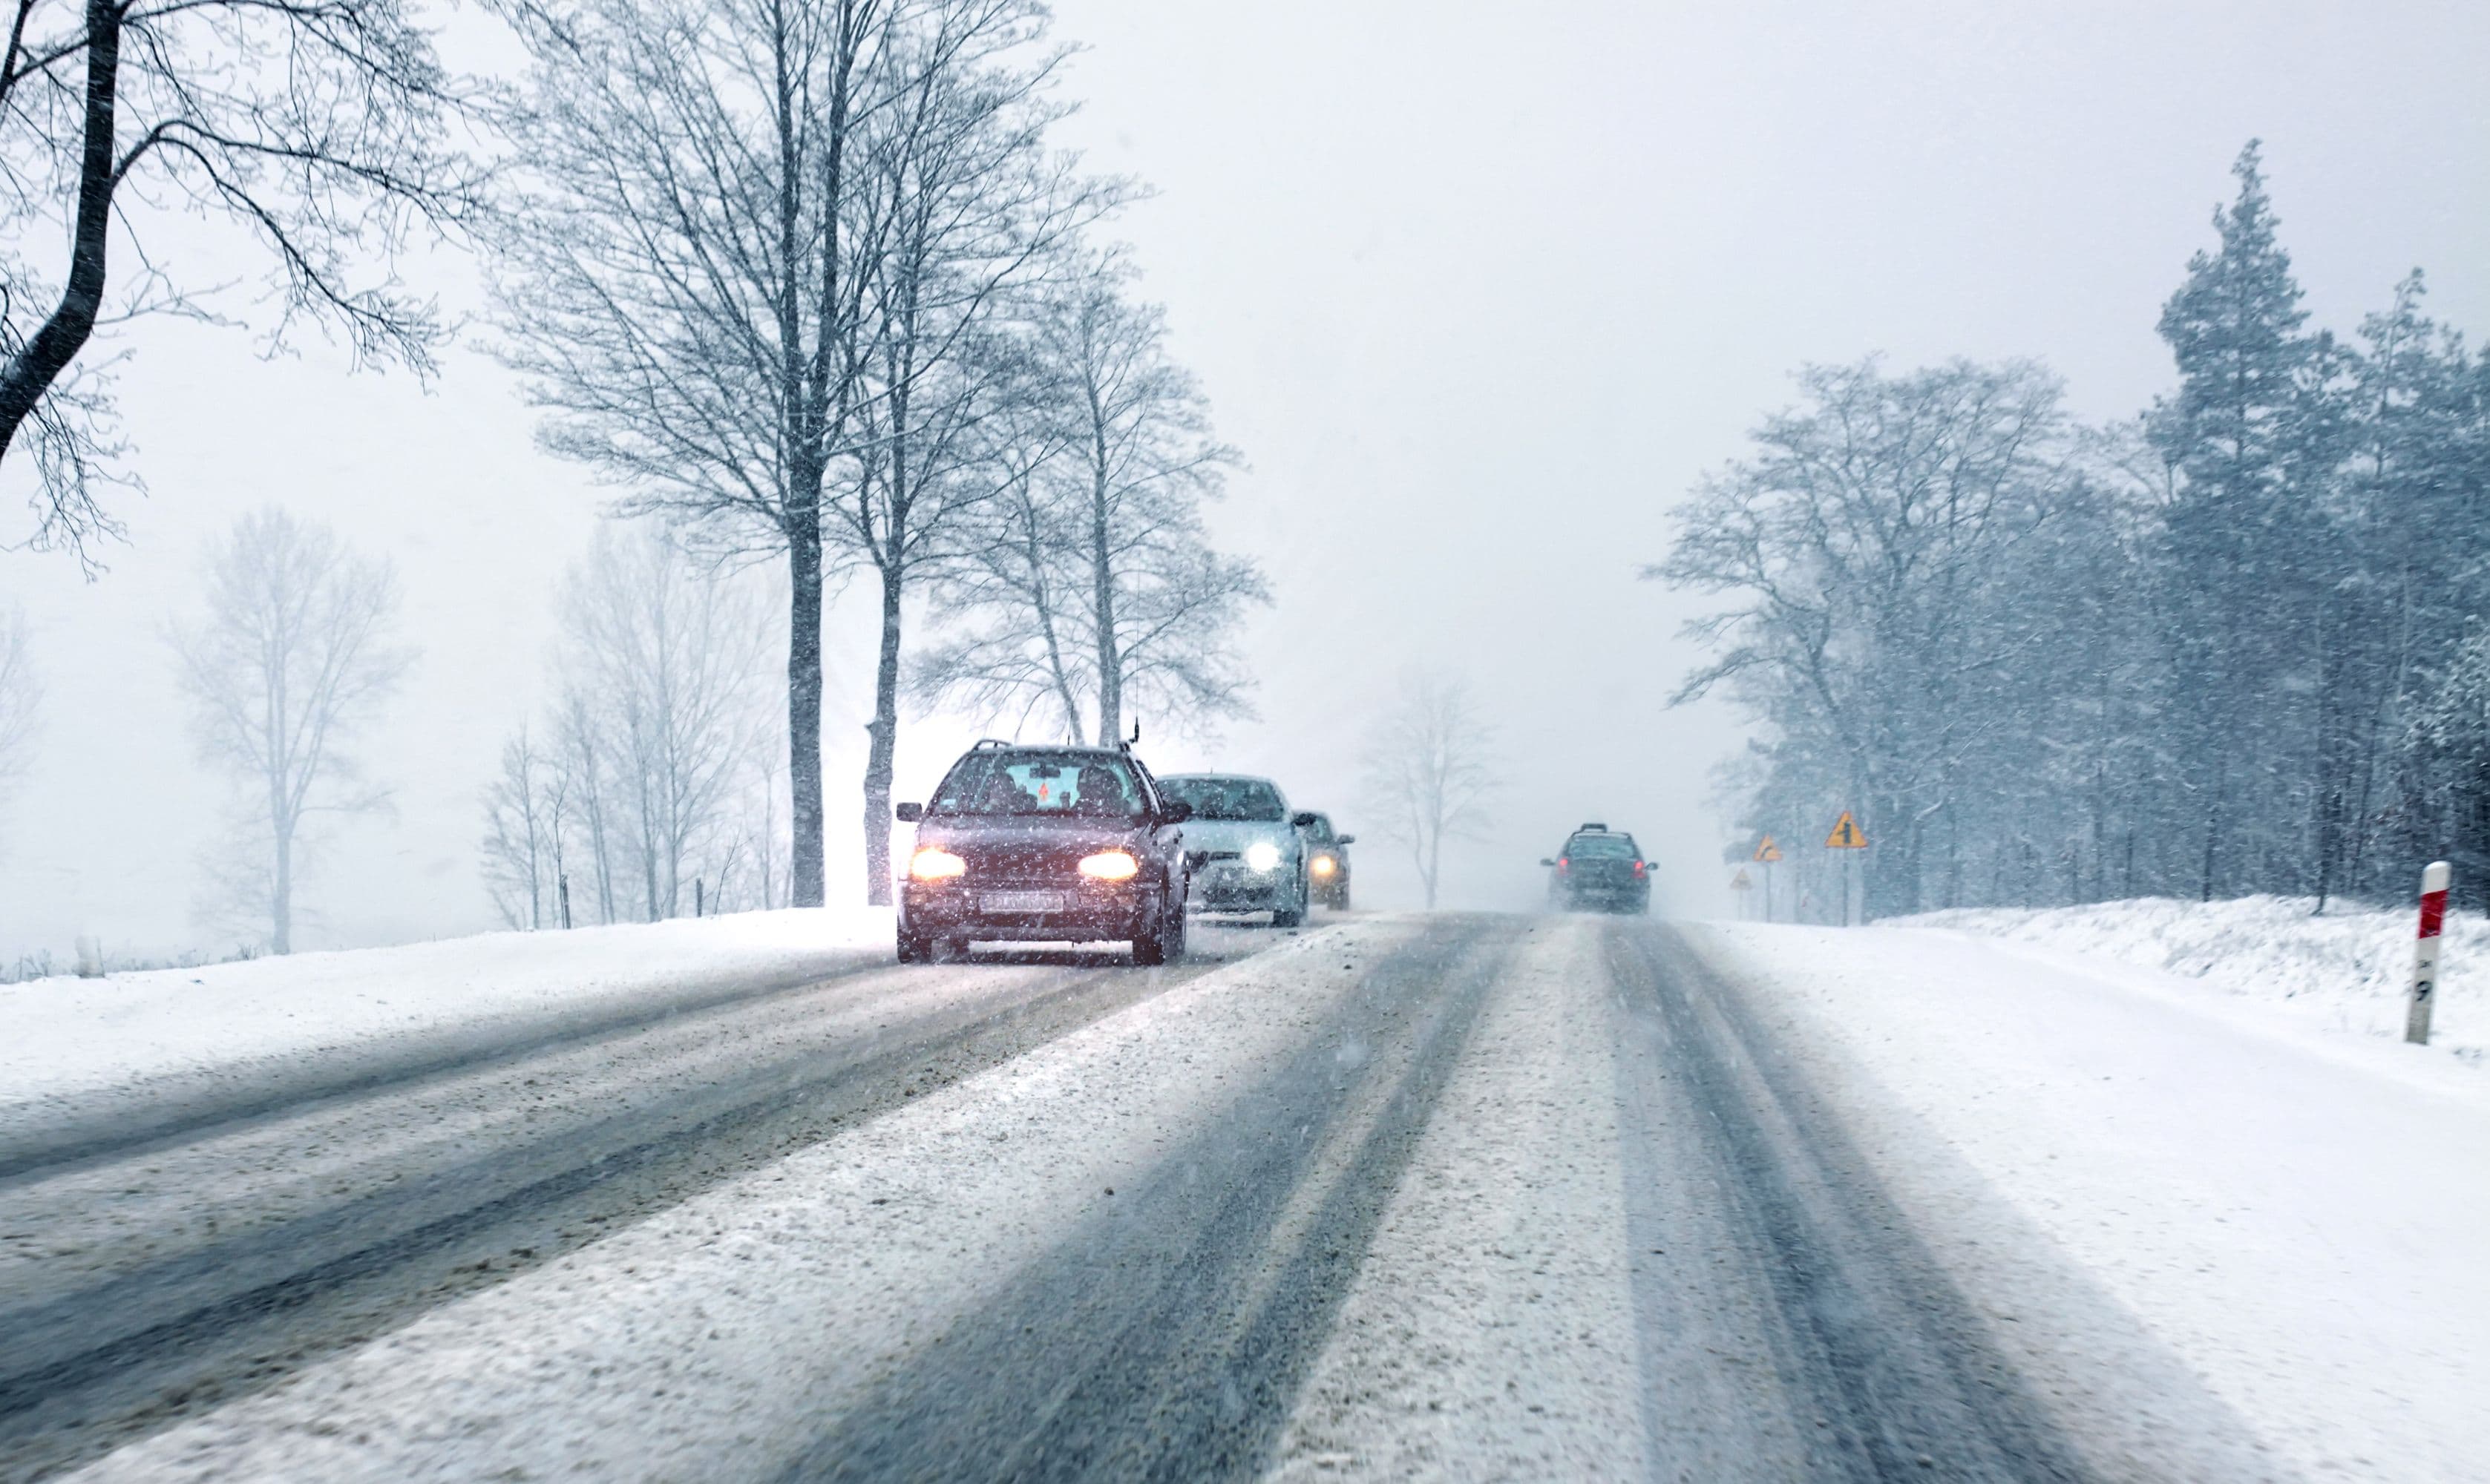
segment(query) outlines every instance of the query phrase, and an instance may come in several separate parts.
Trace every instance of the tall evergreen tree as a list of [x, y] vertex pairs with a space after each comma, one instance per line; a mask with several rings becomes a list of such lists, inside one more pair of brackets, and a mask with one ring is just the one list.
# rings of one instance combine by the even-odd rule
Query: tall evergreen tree
[[2179, 762], [2202, 848], [2198, 887], [2205, 897], [2252, 877], [2271, 879], [2305, 854], [2310, 787], [2319, 726], [2315, 699], [2322, 687], [2324, 595], [2333, 561], [2321, 491], [2328, 479], [2331, 418], [2324, 388], [2340, 358], [2330, 338], [2305, 332], [2306, 314], [2265, 186], [2258, 141], [2250, 141], [2234, 163], [2238, 196], [2213, 217], [2219, 246], [2190, 258], [2187, 278], [2165, 305], [2158, 328], [2178, 362], [2180, 387], [2157, 407], [2151, 425], [2154, 442], [2178, 477], [2178, 492], [2162, 522], [2169, 552], [2163, 614], [2175, 637], [2173, 714], [2183, 718]]

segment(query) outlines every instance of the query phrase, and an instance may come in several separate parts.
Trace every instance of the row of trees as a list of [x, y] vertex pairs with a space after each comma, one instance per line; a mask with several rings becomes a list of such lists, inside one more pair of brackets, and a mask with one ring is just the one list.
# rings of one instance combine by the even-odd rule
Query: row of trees
[[[340, 336], [361, 359], [431, 370], [448, 326], [397, 270], [427, 237], [480, 247], [502, 302], [497, 348], [547, 413], [541, 442], [615, 483], [620, 514], [654, 517], [704, 559], [769, 558], [783, 569], [791, 899], [822, 900], [825, 813], [822, 766], [824, 599], [853, 574], [875, 586], [880, 623], [861, 813], [868, 882], [886, 892], [889, 792], [903, 693], [1083, 735], [1112, 735], [1134, 706], [1180, 705], [1204, 720], [1241, 711], [1247, 687], [1229, 642], [1235, 620], [1268, 594], [1254, 567], [1212, 550], [1199, 515], [1235, 457], [1213, 438], [1199, 389], [1167, 356], [1164, 320], [1133, 298], [1130, 271], [1086, 234], [1135, 192], [1050, 144], [1061, 57], [1038, 0], [520, 0], [496, 8], [524, 43], [531, 72], [516, 88], [474, 86], [445, 70], [403, 0], [92, 0], [18, 17], [0, 77], [0, 464], [33, 487], [35, 538], [88, 560], [120, 531], [108, 487], [128, 478], [99, 332], [152, 312], [218, 317], [239, 301], [164, 270], [146, 243], [171, 219], [221, 221], [259, 245], [279, 345], [305, 322]], [[907, 626], [931, 597], [959, 621], [919, 663], [902, 664]]]
[[500, 774], [486, 790], [483, 860], [487, 889], [507, 925], [529, 929], [785, 905], [789, 889], [770, 714], [766, 613], [755, 576], [700, 560], [651, 529], [608, 527], [563, 584], [545, 716], [507, 740]]
[[1715, 654], [1681, 689], [1681, 700], [1723, 686], [1766, 735], [1724, 780], [1747, 827], [1792, 836], [1854, 808], [1873, 840], [1863, 899], [1871, 916], [1954, 904], [2070, 901], [2143, 893], [2333, 895], [2402, 892], [2418, 862], [2440, 853], [2490, 868], [2490, 361], [2428, 317], [2418, 270], [2348, 342], [2308, 326], [2252, 143], [2236, 162], [2239, 189], [2159, 320], [2179, 385], [2132, 424], [2087, 428], [2067, 414], [2059, 382], [2038, 363], [1957, 363], [1896, 374], [1874, 361], [1801, 372], [1802, 402], [1755, 429], [1753, 454], [1706, 477], [1684, 507], [1676, 544], [1649, 575], [1731, 601], [1691, 629]]
[[[504, 351], [548, 414], [543, 442], [618, 482], [624, 511], [656, 517], [703, 552], [784, 562], [793, 902], [818, 904], [824, 894], [823, 609], [826, 586], [850, 572], [870, 582], [880, 616], [860, 823], [869, 892], [886, 900], [891, 786], [902, 692], [1045, 724], [1066, 735], [1113, 735], [1134, 703], [1180, 699], [1197, 714], [1241, 709], [1244, 685], [1227, 642], [1234, 618], [1265, 594], [1257, 571], [1209, 549], [1198, 511], [1234, 457], [1212, 438], [1198, 389], [1168, 358], [1160, 316], [1131, 300], [1129, 275], [1084, 234], [1132, 193], [1126, 183], [1090, 177], [1047, 140], [1065, 108], [1052, 89], [1060, 59], [1035, 0], [580, 0], [517, 15], [535, 69], [512, 133], [528, 142], [520, 184], [500, 200], [494, 256], [507, 308]], [[913, 668], [902, 663], [908, 618], [926, 595], [957, 614], [959, 625]]]

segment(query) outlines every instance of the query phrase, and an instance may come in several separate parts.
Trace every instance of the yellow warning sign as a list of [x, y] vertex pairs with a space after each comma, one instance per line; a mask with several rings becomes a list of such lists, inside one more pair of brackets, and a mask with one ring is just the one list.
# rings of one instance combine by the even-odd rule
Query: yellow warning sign
[[1745, 868], [1740, 868], [1730, 884], [1732, 889], [1741, 892], [1752, 889], [1752, 884]]
[[1774, 839], [1768, 834], [1763, 836], [1752, 858], [1756, 862], [1769, 863], [1779, 861], [1781, 857]]
[[1851, 849], [1868, 847], [1868, 842], [1867, 837], [1856, 822], [1851, 812], [1844, 810], [1825, 843], [1830, 848], [1840, 848]]

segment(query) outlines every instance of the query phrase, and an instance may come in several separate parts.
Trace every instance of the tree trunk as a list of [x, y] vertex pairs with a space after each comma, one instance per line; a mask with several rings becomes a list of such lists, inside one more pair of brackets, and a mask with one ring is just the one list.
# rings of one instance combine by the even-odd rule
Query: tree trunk
[[87, 66], [79, 190], [74, 212], [70, 270], [62, 297], [52, 313], [19, 352], [0, 367], [0, 456], [5, 454], [21, 425], [93, 333], [106, 284], [106, 256], [116, 167], [117, 71], [124, 14], [118, 0], [89, 0], [85, 8]]
[[877, 668], [876, 703], [863, 787], [863, 809], [867, 900], [872, 905], [888, 905], [892, 899], [890, 840], [899, 664], [902, 635], [902, 579], [895, 564], [882, 568], [882, 627]]
[[808, 504], [803, 518], [790, 520], [791, 597], [788, 672], [791, 813], [790, 905], [819, 907], [825, 902], [825, 817], [821, 735], [824, 675], [822, 646], [823, 581], [819, 523]]
[[1114, 747], [1122, 737], [1121, 686], [1121, 659], [1115, 610], [1115, 587], [1111, 550], [1108, 460], [1104, 425], [1093, 405], [1091, 547], [1099, 690], [1097, 744]]
[[272, 890], [272, 952], [279, 956], [290, 955], [291, 948], [291, 830], [280, 822], [276, 825]]

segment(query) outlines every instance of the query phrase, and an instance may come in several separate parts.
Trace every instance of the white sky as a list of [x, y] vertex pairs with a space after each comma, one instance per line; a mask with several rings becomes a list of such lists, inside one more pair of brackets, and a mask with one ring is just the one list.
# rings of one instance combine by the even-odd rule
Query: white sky
[[[1264, 560], [1281, 596], [1249, 636], [1264, 718], [1203, 749], [1147, 717], [1144, 754], [1164, 771], [1208, 763], [1264, 772], [1353, 831], [1357, 736], [1401, 669], [1422, 663], [1466, 672], [1500, 725], [1511, 776], [1493, 833], [1454, 863], [1452, 896], [1478, 905], [1529, 901], [1539, 856], [1588, 816], [1638, 833], [1679, 911], [1723, 911], [1721, 826], [1705, 809], [1706, 770], [1741, 734], [1724, 711], [1663, 706], [1691, 655], [1674, 636], [1687, 606], [1633, 574], [1665, 549], [1668, 506], [1786, 392], [1792, 366], [1882, 351], [1899, 367], [1954, 356], [2045, 357], [2088, 416], [2131, 414], [2169, 380], [2154, 319], [2208, 228], [2240, 144], [2262, 135], [2283, 231], [2319, 322], [2348, 331], [2414, 264], [2430, 270], [2438, 316], [2490, 333], [2490, 7], [2463, 4], [1720, 5], [1271, 3], [1248, 7], [1059, 0], [1059, 34], [1089, 48], [1070, 71], [1068, 142], [1157, 189], [1120, 224], [1250, 470], [1217, 517], [1226, 539]], [[275, 498], [397, 559], [422, 669], [362, 756], [399, 807], [340, 833], [312, 890], [312, 946], [430, 937], [490, 924], [477, 877], [478, 799], [507, 730], [536, 708], [555, 580], [593, 528], [600, 497], [583, 472], [534, 451], [531, 415], [496, 366], [461, 352], [428, 394], [408, 377], [352, 376], [331, 352], [263, 362], [246, 333], [161, 322], [135, 333], [122, 398], [152, 497], [127, 506], [132, 540], [91, 585], [63, 558], [0, 552], [0, 600], [27, 606], [48, 696], [36, 767], [0, 832], [0, 956], [98, 932], [119, 953], [212, 948], [192, 915], [220, 789], [193, 761], [159, 628], [196, 601], [200, 546], [243, 509]], [[872, 614], [852, 600], [831, 616], [831, 852], [852, 887]], [[969, 730], [912, 722], [903, 733], [902, 797], [922, 792]], [[1408, 876], [1378, 841], [1359, 852], [1369, 904], [1406, 899]]]

